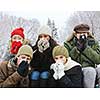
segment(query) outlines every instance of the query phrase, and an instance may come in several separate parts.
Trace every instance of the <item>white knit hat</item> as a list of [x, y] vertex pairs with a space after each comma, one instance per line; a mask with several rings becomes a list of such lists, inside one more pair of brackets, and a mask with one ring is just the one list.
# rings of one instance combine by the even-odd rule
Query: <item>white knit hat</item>
[[50, 26], [44, 26], [40, 27], [38, 31], [38, 35], [42, 34], [46, 34], [50, 36], [51, 36], [51, 34], [52, 30], [48, 27]]

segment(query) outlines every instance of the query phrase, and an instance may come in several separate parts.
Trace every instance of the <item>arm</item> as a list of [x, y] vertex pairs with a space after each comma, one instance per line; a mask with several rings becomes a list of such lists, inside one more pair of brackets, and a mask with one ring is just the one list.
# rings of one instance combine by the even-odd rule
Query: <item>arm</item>
[[99, 55], [100, 53], [100, 47], [98, 42], [96, 40], [95, 43], [92, 47], [93, 50], [96, 51]]
[[80, 52], [78, 51], [76, 46], [74, 46], [72, 47], [70, 43], [66, 42], [64, 42], [64, 46], [68, 49], [69, 55], [73, 58], [71, 59], [78, 60], [76, 59], [80, 56]]
[[[97, 53], [96, 51], [93, 50], [91, 47], [88, 47], [83, 51], [83, 54], [85, 54], [87, 57], [92, 60], [92, 62], [94, 62], [95, 64], [100, 64], [100, 54]], [[92, 58], [92, 59], [91, 59]]]
[[68, 49], [69, 53], [72, 48], [71, 44], [68, 42], [64, 42], [64, 46]]
[[16, 72], [15, 72], [9, 76], [8, 77], [7, 71], [8, 71], [6, 66], [3, 66], [1, 63], [0, 70], [0, 87], [11, 87], [15, 86], [18, 82], [19, 81], [23, 78]]

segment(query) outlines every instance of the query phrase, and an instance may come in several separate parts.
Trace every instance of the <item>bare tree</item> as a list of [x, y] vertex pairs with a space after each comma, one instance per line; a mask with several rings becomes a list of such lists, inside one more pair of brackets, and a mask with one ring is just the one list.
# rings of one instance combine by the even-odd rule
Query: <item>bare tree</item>
[[59, 43], [59, 42], [58, 29], [56, 27], [54, 20], [51, 21], [48, 17], [48, 20], [47, 25], [51, 28], [52, 32], [52, 34], [51, 34], [53, 39], [57, 42]]
[[10, 16], [2, 12], [0, 12], [0, 61], [2, 61], [2, 58], [7, 49], [9, 38], [10, 40], [10, 34], [12, 30], [18, 27], [20, 27], [24, 28], [25, 32], [25, 34], [26, 38], [30, 40], [33, 46], [36, 40], [37, 32], [37, 31], [40, 26], [40, 24], [38, 20], [36, 19], [28, 20], [21, 17], [17, 18], [19, 17], [14, 16]]
[[99, 36], [100, 32], [100, 12], [98, 11], [78, 11], [76, 12], [72, 15], [70, 17], [68, 21], [67, 20], [66, 29], [68, 34], [66, 35], [68, 35], [72, 32], [74, 27], [79, 24], [84, 23], [89, 25], [90, 26], [90, 30], [94, 36], [95, 36], [98, 41], [100, 41], [100, 34]]

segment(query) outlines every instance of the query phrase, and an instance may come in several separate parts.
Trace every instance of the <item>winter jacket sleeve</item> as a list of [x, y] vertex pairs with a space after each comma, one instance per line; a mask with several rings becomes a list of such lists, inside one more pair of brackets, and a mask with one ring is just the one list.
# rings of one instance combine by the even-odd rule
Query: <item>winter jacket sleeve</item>
[[69, 52], [73, 47], [69, 44], [71, 43], [65, 42], [64, 41], [64, 45], [68, 50]]
[[[93, 40], [95, 39], [90, 39], [88, 43], [91, 48], [99, 54], [100, 54], [100, 46], [98, 42], [99, 41]], [[91, 42], [91, 40], [92, 40], [92, 41]]]
[[70, 43], [66, 42], [64, 42], [64, 46], [68, 49], [69, 53], [69, 55], [73, 58], [71, 59], [78, 61], [76, 59], [79, 57], [80, 53], [77, 49], [77, 47], [76, 46], [72, 47]]
[[0, 87], [12, 87], [16, 86], [16, 84], [23, 78], [16, 72], [15, 72], [9, 76], [8, 77], [7, 70], [7, 66], [4, 66], [2, 63], [0, 66]]
[[[68, 50], [69, 54], [72, 58], [74, 58], [74, 59], [78, 57], [80, 52], [78, 51], [76, 46], [73, 46], [69, 42], [64, 42], [64, 45], [67, 49]], [[74, 57], [75, 57], [75, 58]]]
[[[85, 54], [87, 57], [92, 60], [92, 62], [94, 62], [95, 64], [100, 64], [100, 54], [97, 53], [96, 51], [93, 50], [91, 47], [88, 47], [83, 51], [83, 54]], [[91, 59], [92, 58], [92, 59]]]
[[82, 80], [83, 82], [83, 77], [82, 70], [80, 66], [76, 66], [74, 67], [68, 71], [64, 72], [66, 73], [65, 76], [64, 76], [59, 80], [61, 85], [65, 86], [63, 87], [72, 88], [82, 88], [83, 87]]
[[[89, 46], [87, 46], [85, 50], [82, 52], [78, 51], [77, 47], [75, 46], [72, 47], [69, 43], [65, 42], [67, 43], [64, 43], [65, 47], [68, 48], [70, 56], [71, 56], [73, 60], [77, 61], [77, 59], [81, 56], [79, 55], [84, 55], [82, 56], [86, 55], [85, 56], [88, 60], [93, 60], [91, 61], [95, 64], [100, 64], [100, 53], [97, 53], [97, 51], [93, 49]], [[99, 49], [99, 48], [98, 47], [98, 49]], [[91, 59], [91, 58], [92, 58], [93, 59]]]

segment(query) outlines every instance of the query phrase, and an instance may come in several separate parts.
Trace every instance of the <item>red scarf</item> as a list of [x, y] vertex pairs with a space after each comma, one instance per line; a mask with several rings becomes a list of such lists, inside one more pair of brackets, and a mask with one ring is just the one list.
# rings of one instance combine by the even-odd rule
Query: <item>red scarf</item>
[[20, 42], [14, 41], [13, 41], [11, 46], [10, 53], [13, 54], [17, 54], [17, 53], [19, 49], [22, 45], [23, 44], [19, 41]]

